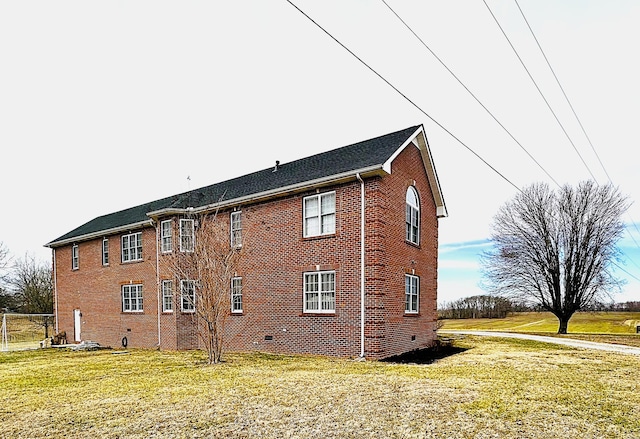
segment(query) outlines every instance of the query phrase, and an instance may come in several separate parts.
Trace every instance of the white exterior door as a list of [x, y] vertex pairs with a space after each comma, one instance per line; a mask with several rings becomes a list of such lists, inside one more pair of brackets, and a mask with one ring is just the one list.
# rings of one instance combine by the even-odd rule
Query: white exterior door
[[81, 313], [79, 309], [74, 309], [74, 339], [77, 343], [81, 341]]

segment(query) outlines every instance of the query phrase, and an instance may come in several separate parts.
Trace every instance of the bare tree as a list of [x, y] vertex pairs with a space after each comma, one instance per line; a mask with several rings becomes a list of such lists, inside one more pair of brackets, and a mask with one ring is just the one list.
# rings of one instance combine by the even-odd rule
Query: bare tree
[[10, 265], [11, 261], [9, 251], [2, 241], [0, 241], [0, 287], [1, 289], [7, 279], [8, 269]]
[[231, 245], [229, 225], [219, 219], [217, 213], [192, 216], [194, 226], [193, 234], [187, 233], [182, 235], [180, 245], [182, 251], [177, 251], [164, 259], [163, 268], [176, 278], [187, 282], [179, 282], [181, 289], [188, 289], [181, 292], [180, 298], [184, 307], [194, 311], [196, 317], [198, 333], [207, 350], [209, 364], [217, 364], [222, 360], [225, 322], [231, 311], [231, 290], [232, 280], [236, 275], [240, 259], [244, 251], [238, 233], [234, 235], [234, 246]]
[[613, 276], [612, 269], [619, 256], [616, 244], [625, 229], [621, 217], [629, 206], [627, 199], [612, 185], [599, 186], [593, 182], [586, 181], [573, 188], [567, 184], [554, 193], [546, 184], [535, 184], [525, 189], [500, 209], [494, 219], [492, 234], [493, 250], [483, 255], [483, 268], [486, 288], [492, 292], [516, 299], [532, 302], [553, 313], [559, 320], [558, 333], [566, 334], [569, 320], [574, 313], [607, 296], [622, 283]]
[[[51, 265], [37, 261], [34, 257], [26, 254], [23, 259], [17, 260], [13, 267], [12, 273], [9, 280], [15, 301], [20, 312], [30, 314], [49, 314], [53, 313], [53, 287]], [[32, 319], [45, 328], [45, 337], [48, 337], [48, 330], [52, 323], [52, 318], [44, 316]]]

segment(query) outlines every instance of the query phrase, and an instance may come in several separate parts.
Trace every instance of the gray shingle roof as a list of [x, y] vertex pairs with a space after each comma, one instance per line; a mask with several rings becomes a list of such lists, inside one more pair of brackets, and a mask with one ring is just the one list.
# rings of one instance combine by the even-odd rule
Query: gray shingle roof
[[167, 209], [184, 209], [188, 207], [199, 207], [250, 196], [345, 173], [384, 164], [421, 126], [414, 126], [399, 131], [315, 155], [279, 165], [277, 172], [273, 172], [274, 166], [253, 173], [130, 208], [98, 217], [61, 236], [46, 245], [52, 247], [77, 239], [144, 222], [149, 220], [148, 213]]

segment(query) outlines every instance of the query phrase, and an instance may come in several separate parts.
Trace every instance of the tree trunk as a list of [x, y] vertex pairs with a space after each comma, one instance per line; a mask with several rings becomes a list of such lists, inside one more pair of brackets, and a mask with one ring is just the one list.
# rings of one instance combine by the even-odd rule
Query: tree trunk
[[564, 316], [558, 316], [559, 322], [558, 334], [567, 334], [567, 330], [568, 326], [569, 318], [568, 318]]

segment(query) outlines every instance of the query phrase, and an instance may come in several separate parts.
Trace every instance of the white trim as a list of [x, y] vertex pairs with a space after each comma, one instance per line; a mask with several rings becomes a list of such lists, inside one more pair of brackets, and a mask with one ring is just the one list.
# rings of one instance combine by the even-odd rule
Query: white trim
[[[109, 238], [105, 237], [104, 236], [102, 240], [101, 251], [101, 258], [102, 266], [108, 266], [109, 264], [110, 249], [109, 248]], [[107, 258], [105, 263], [105, 244], [106, 242], [106, 247], [107, 251], [106, 254]]]
[[436, 206], [436, 213], [439, 218], [448, 216], [442, 192], [430, 149], [424, 131], [424, 127], [420, 126], [390, 157], [383, 165], [382, 169], [389, 174], [391, 174], [391, 162], [404, 150], [407, 145], [412, 144], [417, 147], [421, 154], [424, 167], [426, 171], [432, 194], [434, 198]]
[[[121, 285], [122, 313], [140, 313], [144, 312], [144, 307], [143, 284], [125, 284]], [[129, 309], [125, 309], [125, 289], [129, 289]], [[136, 309], [132, 309], [133, 299], [131, 295], [133, 291], [131, 290], [134, 286], [136, 295], [135, 300], [135, 305]]]
[[358, 173], [357, 178], [360, 182], [361, 188], [361, 211], [360, 238], [361, 242], [360, 251], [360, 342], [361, 346], [360, 353], [360, 358], [365, 359], [365, 278], [365, 203], [365, 183]]
[[72, 259], [71, 262], [71, 266], [72, 270], [78, 270], [79, 268], [79, 248], [78, 244], [74, 244], [72, 245], [71, 254]]
[[[139, 261], [143, 261], [143, 250], [142, 231], [137, 231], [126, 234], [122, 234], [120, 238], [121, 250], [121, 263], [127, 263]], [[131, 237], [135, 235], [139, 235], [139, 247], [138, 244], [138, 239], [136, 236], [136, 243], [135, 247], [136, 258], [131, 258]], [[127, 260], [125, 260], [124, 255], [125, 250], [124, 241], [124, 237], [129, 237], [127, 250], [129, 251], [129, 256]], [[138, 246], [140, 250], [138, 253]]]
[[[309, 271], [303, 273], [303, 313], [308, 314], [335, 314], [337, 306], [336, 289], [336, 274], [335, 270], [327, 270], [323, 271]], [[322, 274], [333, 274], [333, 309], [322, 309]], [[307, 309], [307, 283], [306, 281], [307, 277], [312, 275], [318, 275], [318, 289], [317, 293], [318, 299], [318, 309]]]
[[[160, 282], [160, 298], [161, 306], [160, 308], [162, 313], [174, 313], [174, 301], [175, 295], [173, 285], [173, 280], [169, 279], [162, 279]], [[165, 284], [170, 284], [171, 302], [171, 309], [165, 309]]]
[[[195, 251], [195, 220], [190, 218], [181, 218], [179, 224], [179, 248], [180, 252], [184, 252], [191, 253]], [[190, 232], [191, 230], [191, 248], [183, 248], [183, 229], [182, 225], [187, 222], [191, 222]]]
[[46, 244], [44, 247], [55, 248], [64, 246], [74, 242], [78, 242], [90, 240], [107, 235], [119, 234], [142, 227], [153, 227], [153, 219], [143, 221], [99, 231], [77, 236], [58, 241], [52, 241]]
[[[173, 219], [168, 220], [164, 220], [160, 222], [160, 245], [161, 253], [165, 254], [173, 252]], [[168, 228], [169, 232], [169, 236], [164, 236], [164, 224], [170, 223]], [[164, 239], [169, 237], [169, 249], [165, 251]]]
[[[191, 314], [196, 312], [196, 294], [195, 287], [196, 289], [196, 284], [195, 280], [185, 279], [180, 280], [180, 311], [183, 313], [187, 313]], [[183, 285], [187, 282], [193, 284], [193, 303], [189, 305], [194, 307], [191, 309], [185, 309], [183, 305], [184, 305], [183, 297], [184, 295]]]
[[[405, 307], [404, 314], [418, 314], [420, 307], [420, 280], [419, 276], [414, 275], [405, 273], [404, 281], [405, 287]], [[406, 303], [407, 305], [407, 299], [406, 301], [407, 295], [406, 288], [407, 282], [407, 278], [412, 279], [410, 280], [416, 279], [416, 292], [411, 291], [411, 296], [416, 295], [416, 310], [407, 310]]]
[[[232, 248], [238, 248], [242, 247], [242, 229], [243, 231], [242, 222], [242, 210], [238, 211], [232, 211], [230, 214], [230, 244]], [[233, 228], [234, 222], [234, 218], [235, 216], [239, 217], [238, 222], [240, 226], [237, 230], [239, 233], [239, 238], [237, 243], [234, 237], [234, 231], [237, 231]]]
[[[336, 191], [329, 191], [303, 197], [302, 209], [303, 209], [302, 215], [303, 225], [303, 238], [322, 236], [335, 235], [337, 228], [337, 202]], [[334, 219], [333, 230], [328, 232], [323, 232], [322, 229], [323, 224], [322, 221], [323, 214], [322, 209], [322, 199], [325, 197], [331, 195], [334, 197], [333, 214]], [[317, 211], [318, 228], [317, 233], [311, 235], [307, 229], [307, 224], [306, 205], [307, 201], [314, 198], [317, 200], [318, 206], [317, 204], [318, 213]]]
[[[239, 314], [244, 312], [243, 307], [243, 297], [242, 276], [235, 276], [231, 278], [231, 283], [230, 287], [231, 289], [230, 293], [231, 299], [231, 313]], [[240, 296], [240, 309], [234, 309], [234, 297]], [[240, 283], [239, 288], [239, 294], [234, 294], [234, 280], [239, 280]]]

